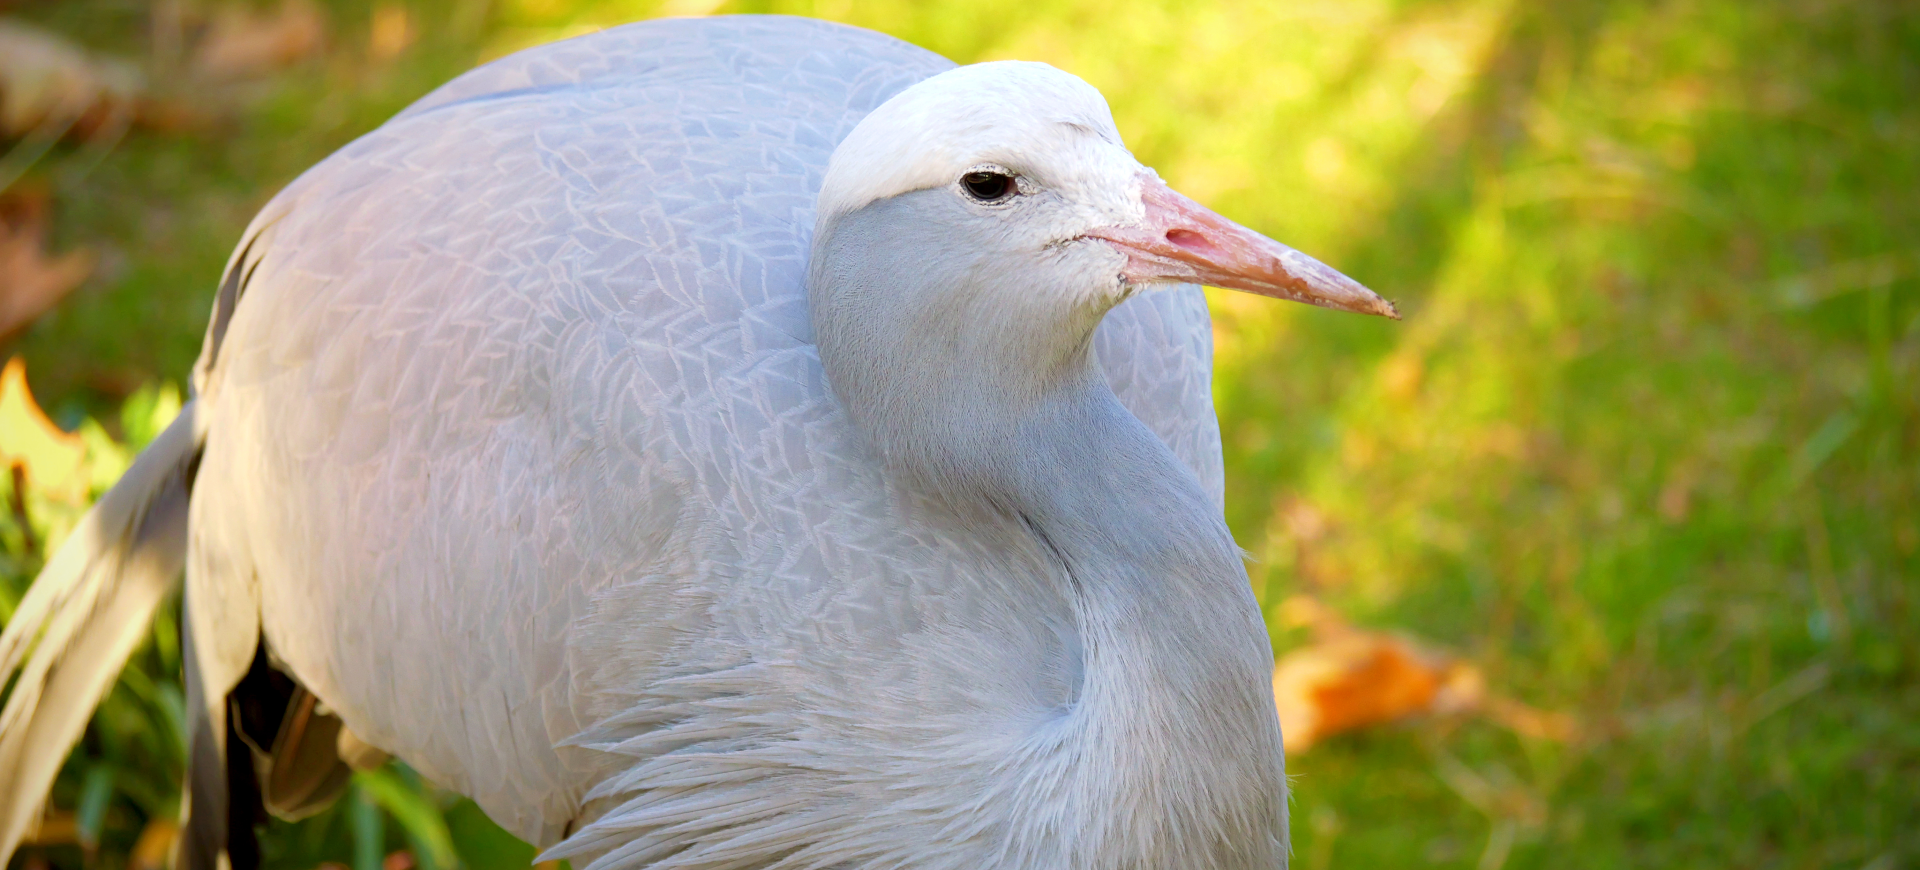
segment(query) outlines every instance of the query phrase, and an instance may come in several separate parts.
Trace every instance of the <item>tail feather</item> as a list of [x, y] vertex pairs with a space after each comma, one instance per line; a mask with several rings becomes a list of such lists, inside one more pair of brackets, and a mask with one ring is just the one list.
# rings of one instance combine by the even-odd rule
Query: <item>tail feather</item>
[[196, 403], [189, 402], [174, 422], [147, 448], [120, 481], [90, 510], [40, 574], [0, 636], [0, 681], [25, 664], [0, 717], [0, 862], [4, 864], [33, 825], [69, 749], [78, 740], [95, 707], [147, 631], [153, 611], [181, 573], [186, 552], [189, 493], [203, 434], [197, 422]]

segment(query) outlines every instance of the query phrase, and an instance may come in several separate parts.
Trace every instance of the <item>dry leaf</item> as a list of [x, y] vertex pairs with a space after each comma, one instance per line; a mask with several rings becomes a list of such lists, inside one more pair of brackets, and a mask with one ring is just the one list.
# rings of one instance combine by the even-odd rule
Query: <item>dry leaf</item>
[[1417, 715], [1482, 712], [1508, 728], [1530, 737], [1565, 740], [1574, 736], [1574, 721], [1563, 714], [1547, 713], [1509, 699], [1488, 694], [1483, 674], [1473, 665], [1452, 659], [1404, 637], [1356, 629], [1315, 600], [1298, 595], [1282, 604], [1281, 618], [1290, 625], [1310, 627], [1315, 639], [1308, 646], [1288, 652], [1276, 664], [1273, 687], [1287, 753], [1299, 753], [1328, 735]]
[[88, 478], [84, 471], [86, 448], [81, 437], [62, 430], [47, 417], [33, 398], [26, 381], [24, 361], [15, 356], [0, 372], [0, 468], [21, 467], [34, 488], [49, 497], [74, 504], [82, 504], [88, 494]]
[[319, 53], [325, 45], [325, 22], [321, 12], [310, 0], [285, 0], [275, 12], [261, 13], [241, 4], [228, 4], [215, 18], [207, 35], [198, 46], [194, 63], [201, 72], [217, 77], [237, 78], [254, 76], [293, 64]]
[[45, 250], [46, 194], [37, 192], [11, 194], [0, 200], [0, 341], [13, 336], [55, 305], [92, 272], [93, 255], [85, 249], [77, 249], [58, 256], [48, 256]]
[[84, 136], [128, 123], [138, 113], [144, 86], [138, 70], [124, 61], [94, 56], [56, 34], [0, 19], [0, 137], [11, 138], [45, 127], [57, 132], [71, 130]]
[[1287, 751], [1293, 754], [1332, 734], [1435, 711], [1443, 697], [1455, 699], [1475, 683], [1473, 669], [1434, 661], [1417, 648], [1399, 638], [1374, 634], [1358, 634], [1332, 642], [1320, 643], [1288, 653], [1275, 668], [1274, 689]]

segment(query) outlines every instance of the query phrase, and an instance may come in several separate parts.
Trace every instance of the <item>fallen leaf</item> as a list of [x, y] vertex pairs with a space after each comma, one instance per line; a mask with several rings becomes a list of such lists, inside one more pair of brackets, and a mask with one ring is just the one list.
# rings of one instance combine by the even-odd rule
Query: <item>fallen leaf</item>
[[122, 127], [139, 113], [144, 86], [140, 73], [133, 65], [121, 60], [93, 55], [56, 34], [11, 21], [0, 20], [0, 137], [12, 138], [45, 128], [59, 135], [70, 132], [84, 137], [100, 131]]
[[1287, 752], [1297, 754], [1329, 735], [1434, 711], [1443, 691], [1454, 678], [1453, 667], [1431, 660], [1423, 651], [1398, 638], [1374, 634], [1357, 634], [1337, 640], [1315, 644], [1286, 654], [1276, 667], [1273, 685]]
[[196, 50], [195, 65], [201, 72], [215, 77], [234, 78], [250, 77], [288, 66], [319, 53], [325, 46], [326, 28], [322, 12], [309, 0], [284, 0], [275, 12], [263, 13], [243, 4], [229, 4], [216, 15], [207, 34]]
[[14, 357], [0, 371], [0, 468], [21, 467], [34, 489], [52, 498], [74, 504], [83, 503], [88, 493], [88, 480], [84, 470], [86, 448], [82, 438], [59, 428], [46, 416], [32, 396], [26, 380], [24, 360]]
[[1276, 664], [1272, 685], [1287, 753], [1301, 753], [1326, 736], [1419, 715], [1442, 715], [1479, 712], [1524, 736], [1567, 741], [1575, 734], [1575, 722], [1565, 714], [1548, 713], [1488, 692], [1483, 673], [1472, 664], [1454, 659], [1404, 636], [1356, 629], [1320, 602], [1297, 595], [1282, 604], [1280, 618], [1290, 626], [1310, 628], [1315, 640], [1286, 654]]
[[55, 305], [93, 271], [93, 254], [79, 248], [57, 256], [48, 256], [45, 247], [47, 197], [43, 192], [9, 194], [0, 200], [0, 341], [13, 336]]

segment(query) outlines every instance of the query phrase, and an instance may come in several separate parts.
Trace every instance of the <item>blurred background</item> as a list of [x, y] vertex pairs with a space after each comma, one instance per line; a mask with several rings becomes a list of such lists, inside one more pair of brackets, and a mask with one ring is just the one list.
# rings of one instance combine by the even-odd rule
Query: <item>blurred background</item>
[[[1920, 868], [1920, 174], [1920, 9], [1908, 2], [1515, 0], [1163, 0], [0, 0], [0, 355], [16, 360], [0, 379], [0, 615], [4, 617], [67, 528], [177, 409], [222, 266], [254, 211], [297, 173], [461, 71], [515, 49], [652, 16], [784, 11], [878, 29], [960, 60], [1044, 59], [1105, 91], [1130, 146], [1179, 190], [1336, 266], [1400, 303], [1402, 324], [1216, 294], [1217, 395], [1227, 457], [1230, 518], [1274, 633], [1293, 778], [1296, 868]], [[173, 832], [183, 751], [178, 632], [167, 607], [62, 773], [44, 825], [13, 867], [157, 867]], [[473, 808], [398, 766], [359, 775], [349, 796], [320, 817], [262, 828], [269, 867], [526, 868], [534, 855]]]

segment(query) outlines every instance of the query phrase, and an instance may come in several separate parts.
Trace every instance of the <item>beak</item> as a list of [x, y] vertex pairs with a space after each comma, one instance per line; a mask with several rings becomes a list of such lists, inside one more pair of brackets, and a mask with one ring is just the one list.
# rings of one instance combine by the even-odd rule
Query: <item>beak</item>
[[1112, 243], [1128, 257], [1121, 277], [1129, 283], [1197, 283], [1296, 301], [1327, 308], [1399, 319], [1398, 312], [1391, 303], [1351, 279], [1316, 260], [1227, 219], [1175, 191], [1151, 174], [1142, 177], [1145, 218], [1138, 224], [1097, 229], [1086, 235]]

